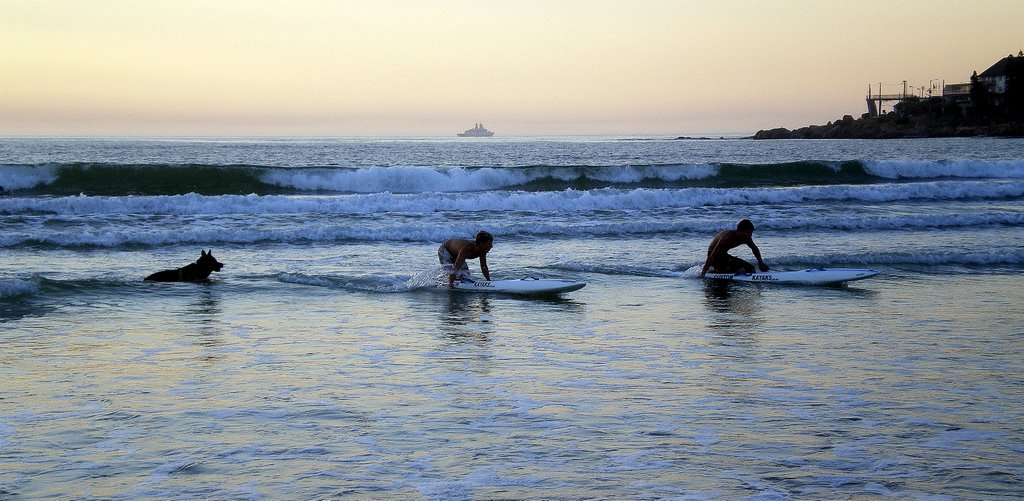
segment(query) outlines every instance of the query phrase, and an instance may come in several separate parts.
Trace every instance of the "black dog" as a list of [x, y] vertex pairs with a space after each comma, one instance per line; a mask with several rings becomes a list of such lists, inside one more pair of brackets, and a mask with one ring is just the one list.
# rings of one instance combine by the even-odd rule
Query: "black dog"
[[198, 282], [207, 280], [211, 272], [222, 270], [223, 265], [214, 258], [211, 251], [207, 252], [201, 251], [201, 256], [196, 262], [181, 268], [157, 272], [145, 278], [146, 281], [181, 282]]

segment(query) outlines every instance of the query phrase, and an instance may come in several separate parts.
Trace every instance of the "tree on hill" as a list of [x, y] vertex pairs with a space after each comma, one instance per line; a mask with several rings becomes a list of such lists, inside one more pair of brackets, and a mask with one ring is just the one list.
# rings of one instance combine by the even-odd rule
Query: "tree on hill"
[[988, 123], [991, 112], [991, 97], [984, 83], [979, 78], [977, 71], [975, 71], [970, 78], [970, 99], [969, 118], [973, 121], [980, 124], [984, 124]]

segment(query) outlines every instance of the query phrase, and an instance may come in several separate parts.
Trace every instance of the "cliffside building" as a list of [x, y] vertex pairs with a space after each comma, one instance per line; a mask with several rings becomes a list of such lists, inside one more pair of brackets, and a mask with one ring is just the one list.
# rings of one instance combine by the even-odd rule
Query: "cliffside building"
[[[1006, 103], [1006, 96], [1011, 87], [1010, 81], [1014, 78], [1020, 78], [1020, 74], [1024, 65], [1024, 50], [1016, 56], [1010, 55], [998, 61], [983, 72], [977, 75], [977, 81], [984, 85], [984, 90], [990, 101], [989, 105], [999, 109]], [[943, 84], [941, 96], [945, 107], [958, 107], [964, 115], [972, 105], [972, 96], [971, 83]], [[887, 102], [901, 103], [910, 98], [924, 98], [923, 93], [920, 97], [908, 91], [905, 81], [903, 92], [883, 95], [880, 83], [878, 92], [873, 94], [870, 85], [866, 96], [867, 108], [867, 117], [877, 117], [882, 111], [882, 105]], [[928, 97], [932, 96], [929, 90]]]
[[1017, 63], [1017, 57], [1024, 57], [1024, 50], [1016, 57], [1011, 55], [1002, 59], [980, 74], [978, 76], [980, 81], [984, 83], [989, 93], [994, 94], [1004, 94], [1007, 90], [1007, 86], [1010, 76], [1012, 67]]

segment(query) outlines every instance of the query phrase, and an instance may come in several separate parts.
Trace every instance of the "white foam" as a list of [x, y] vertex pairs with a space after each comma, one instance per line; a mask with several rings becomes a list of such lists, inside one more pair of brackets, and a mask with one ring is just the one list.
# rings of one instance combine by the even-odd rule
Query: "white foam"
[[963, 159], [960, 160], [938, 162], [930, 161], [909, 160], [895, 161], [864, 161], [865, 169], [870, 174], [888, 179], [911, 178], [938, 178], [942, 177], [1016, 179], [1024, 178], [1024, 161], [1017, 160], [1009, 161], [986, 161]]
[[2, 279], [0, 282], [0, 298], [9, 297], [38, 292], [39, 288], [39, 282], [34, 280], [12, 279]]
[[422, 167], [372, 167], [356, 169], [330, 169], [274, 170], [263, 175], [262, 180], [269, 184], [306, 190], [324, 190], [357, 193], [398, 192], [411, 193], [429, 191], [449, 191], [460, 192], [493, 189], [511, 185], [521, 184], [529, 180], [523, 172], [512, 169], [494, 169], [490, 168], [474, 170], [459, 168], [440, 170]]
[[22, 165], [0, 165], [0, 186], [5, 190], [12, 190], [32, 188], [42, 184], [49, 184], [54, 182], [57, 178], [57, 170], [56, 166], [50, 165], [30, 166]]
[[[263, 174], [261, 180], [268, 184], [305, 190], [320, 190], [355, 193], [393, 192], [406, 193], [433, 192], [466, 192], [505, 189], [545, 180], [564, 182], [587, 180], [608, 183], [635, 183], [647, 180], [667, 182], [713, 178], [720, 173], [720, 165], [704, 163], [692, 164], [589, 166], [483, 167], [479, 168], [453, 167], [444, 168], [413, 166], [368, 167], [345, 169], [272, 169]], [[951, 161], [905, 160], [893, 161], [864, 161], [866, 173], [888, 179], [913, 178], [939, 178], [944, 177], [994, 179], [1024, 179], [1024, 161], [987, 161], [962, 159]], [[839, 165], [825, 164], [838, 171]], [[770, 164], [759, 168], [773, 168]]]
[[455, 167], [437, 168], [409, 166], [403, 167], [372, 167], [352, 169], [273, 169], [264, 174], [260, 180], [268, 184], [305, 190], [319, 190], [356, 193], [394, 192], [401, 193], [440, 192], [471, 192], [509, 188], [547, 179], [565, 182], [585, 179], [610, 183], [634, 183], [648, 179], [669, 182], [706, 178], [718, 174], [718, 167], [707, 164], [688, 165], [579, 167], [569, 166], [520, 167], [496, 168], [492, 167], [474, 168]]
[[913, 200], [945, 200], [1018, 198], [1024, 196], [1024, 181], [936, 181], [927, 182], [875, 185], [840, 185], [785, 188], [719, 189], [715, 188], [655, 189], [638, 188], [626, 190], [609, 188], [584, 191], [572, 190], [535, 192], [525, 191], [499, 191], [462, 194], [442, 193], [401, 194], [386, 192], [358, 195], [312, 196], [196, 195], [103, 197], [85, 195], [48, 198], [0, 197], [0, 214], [46, 213], [72, 215], [111, 214], [156, 215], [297, 214], [311, 213], [324, 214], [433, 213], [439, 211], [479, 212], [486, 211], [574, 212], [602, 210], [634, 210], [728, 205], [795, 204], [806, 202], [841, 201], [886, 202]]
[[300, 274], [288, 273], [279, 273], [276, 278], [282, 282], [287, 283], [325, 287], [336, 287], [336, 283], [334, 281], [320, 277], [313, 277]]

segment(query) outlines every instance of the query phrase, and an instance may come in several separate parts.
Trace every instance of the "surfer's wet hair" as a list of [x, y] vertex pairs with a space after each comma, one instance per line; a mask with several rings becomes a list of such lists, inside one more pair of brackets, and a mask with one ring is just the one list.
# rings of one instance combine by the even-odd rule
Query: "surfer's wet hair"
[[481, 231], [476, 234], [475, 239], [475, 244], [493, 243], [493, 235], [486, 231]]
[[755, 228], [752, 222], [747, 219], [743, 219], [738, 223], [736, 227], [737, 231], [745, 231], [754, 232]]

